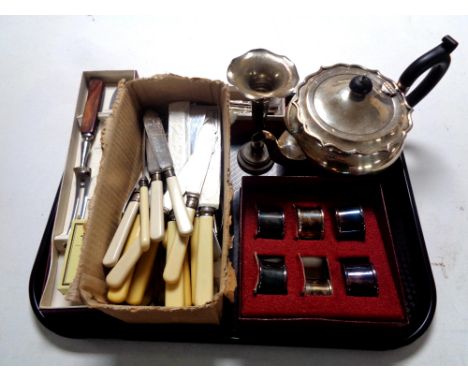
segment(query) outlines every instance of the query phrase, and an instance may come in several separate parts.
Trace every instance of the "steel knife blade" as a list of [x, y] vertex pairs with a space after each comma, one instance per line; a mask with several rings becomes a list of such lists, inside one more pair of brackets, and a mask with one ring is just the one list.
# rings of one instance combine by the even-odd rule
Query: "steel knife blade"
[[161, 168], [158, 161], [156, 156], [153, 150], [153, 148], [150, 142], [149, 138], [147, 139], [146, 140], [146, 153], [147, 165], [148, 171], [150, 175], [151, 176], [156, 173], [160, 173], [161, 172]]
[[174, 169], [178, 175], [190, 155], [190, 147], [187, 143], [189, 138], [189, 118], [192, 105], [189, 101], [176, 101], [178, 102], [173, 102], [168, 105], [168, 114], [167, 137], [169, 150], [172, 158]]
[[199, 203], [199, 207], [211, 207], [215, 209], [219, 208], [220, 199], [221, 165], [221, 140], [220, 121], [219, 117], [215, 117], [216, 127], [216, 133], [218, 138], [215, 144], [214, 151], [212, 155], [208, 169], [201, 192]]
[[218, 140], [217, 127], [213, 113], [207, 113], [206, 119], [198, 134], [193, 154], [191, 156], [179, 175], [181, 181], [185, 192], [197, 195], [199, 198], [211, 162], [212, 156], [215, 150], [216, 143]]
[[168, 147], [166, 135], [162, 122], [157, 113], [151, 110], [145, 113], [144, 118], [144, 124], [146, 133], [150, 144], [158, 162], [159, 166], [163, 172], [167, 172], [174, 173], [173, 168], [173, 161]]
[[184, 236], [190, 235], [193, 229], [192, 222], [188, 215], [177, 178], [173, 166], [171, 155], [168, 146], [166, 136], [161, 120], [156, 112], [152, 110], [145, 111], [143, 119], [145, 130], [149, 141], [162, 172], [163, 172], [169, 192], [176, 220], [179, 233]]
[[[183, 103], [170, 104], [169, 117], [169, 122], [168, 140], [168, 144], [171, 155], [174, 162], [174, 167], [178, 176], [182, 194], [186, 192], [185, 177], [182, 172], [195, 148], [196, 139], [200, 130], [204, 123], [207, 110], [211, 107], [191, 104], [188, 111], [188, 118], [181, 118], [180, 114], [180, 110], [176, 109]], [[164, 210], [167, 211], [173, 210], [168, 192], [166, 192], [163, 199], [164, 205]], [[184, 119], [187, 123], [187, 126], [177, 122]], [[178, 171], [176, 166], [178, 163], [180, 167]], [[171, 119], [171, 113], [174, 114]]]

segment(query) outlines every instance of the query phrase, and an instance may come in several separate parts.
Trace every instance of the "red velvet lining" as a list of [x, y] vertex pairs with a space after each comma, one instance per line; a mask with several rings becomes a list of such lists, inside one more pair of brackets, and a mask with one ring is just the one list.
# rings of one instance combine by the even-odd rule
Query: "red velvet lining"
[[[379, 185], [374, 181], [320, 179], [311, 177], [243, 177], [241, 201], [240, 308], [242, 317], [310, 317], [368, 320], [403, 321], [404, 315], [399, 290], [397, 269], [383, 202]], [[342, 261], [349, 258], [367, 258], [373, 265], [377, 273], [379, 292], [378, 297], [363, 297], [347, 296], [342, 271]], [[255, 295], [254, 291], [258, 280], [258, 266], [256, 255], [284, 255], [288, 275], [288, 295]], [[334, 290], [331, 296], [303, 296], [304, 276], [300, 256], [318, 256], [327, 258], [329, 276]], [[360, 204], [364, 211], [366, 230], [364, 241], [337, 241], [334, 214], [334, 208], [347, 204]], [[322, 207], [325, 218], [325, 231], [323, 240], [297, 240], [297, 220], [294, 205], [305, 207]], [[258, 205], [279, 207], [283, 208], [285, 216], [285, 237], [281, 240], [256, 238], [257, 220], [257, 209]]]

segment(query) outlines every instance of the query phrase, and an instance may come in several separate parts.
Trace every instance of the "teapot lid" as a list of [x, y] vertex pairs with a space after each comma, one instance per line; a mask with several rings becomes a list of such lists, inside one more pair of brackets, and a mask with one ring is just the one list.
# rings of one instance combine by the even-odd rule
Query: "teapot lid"
[[308, 77], [298, 90], [298, 117], [306, 131], [321, 139], [324, 144], [328, 143], [336, 145], [336, 140], [342, 140], [348, 143], [353, 142], [358, 146], [362, 143], [372, 141], [378, 142], [390, 135], [393, 136], [403, 129], [405, 131], [411, 127], [411, 109], [408, 105], [404, 95], [393, 81], [385, 77], [377, 71], [354, 65], [338, 64], [330, 67], [323, 67], [317, 72]]

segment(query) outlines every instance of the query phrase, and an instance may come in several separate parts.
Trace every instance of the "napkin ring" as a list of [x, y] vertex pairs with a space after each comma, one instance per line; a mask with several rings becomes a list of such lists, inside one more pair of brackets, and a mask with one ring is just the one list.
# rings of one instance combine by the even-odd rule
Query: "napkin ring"
[[257, 285], [254, 291], [255, 294], [278, 295], [283, 295], [287, 294], [287, 271], [284, 256], [264, 255], [259, 255], [257, 256], [259, 267], [259, 276]]
[[319, 240], [323, 239], [324, 235], [324, 214], [322, 208], [318, 207], [305, 208], [303, 207], [296, 207], [297, 223], [297, 238], [307, 240]]

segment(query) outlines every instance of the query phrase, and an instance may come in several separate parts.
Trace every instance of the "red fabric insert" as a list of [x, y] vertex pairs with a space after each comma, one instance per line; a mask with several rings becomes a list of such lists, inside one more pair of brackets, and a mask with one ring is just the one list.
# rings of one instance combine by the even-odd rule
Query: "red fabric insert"
[[[240, 295], [241, 317], [312, 317], [368, 320], [403, 321], [404, 315], [398, 285], [398, 275], [382, 198], [379, 185], [371, 181], [327, 179], [308, 177], [244, 177], [242, 188], [241, 214]], [[373, 265], [377, 273], [379, 292], [378, 297], [354, 297], [346, 294], [341, 261], [349, 258], [367, 258]], [[288, 295], [255, 295], [254, 291], [258, 280], [258, 266], [256, 255], [284, 255], [288, 274]], [[329, 296], [303, 296], [304, 276], [300, 256], [321, 256], [327, 259], [329, 273], [334, 293]], [[358, 204], [363, 207], [366, 227], [365, 241], [337, 241], [334, 214], [334, 208], [347, 204]], [[305, 207], [322, 207], [325, 218], [325, 231], [323, 240], [297, 240], [297, 219], [294, 205]], [[285, 215], [285, 235], [283, 240], [263, 239], [255, 237], [257, 226], [257, 206], [268, 206], [282, 207]]]

